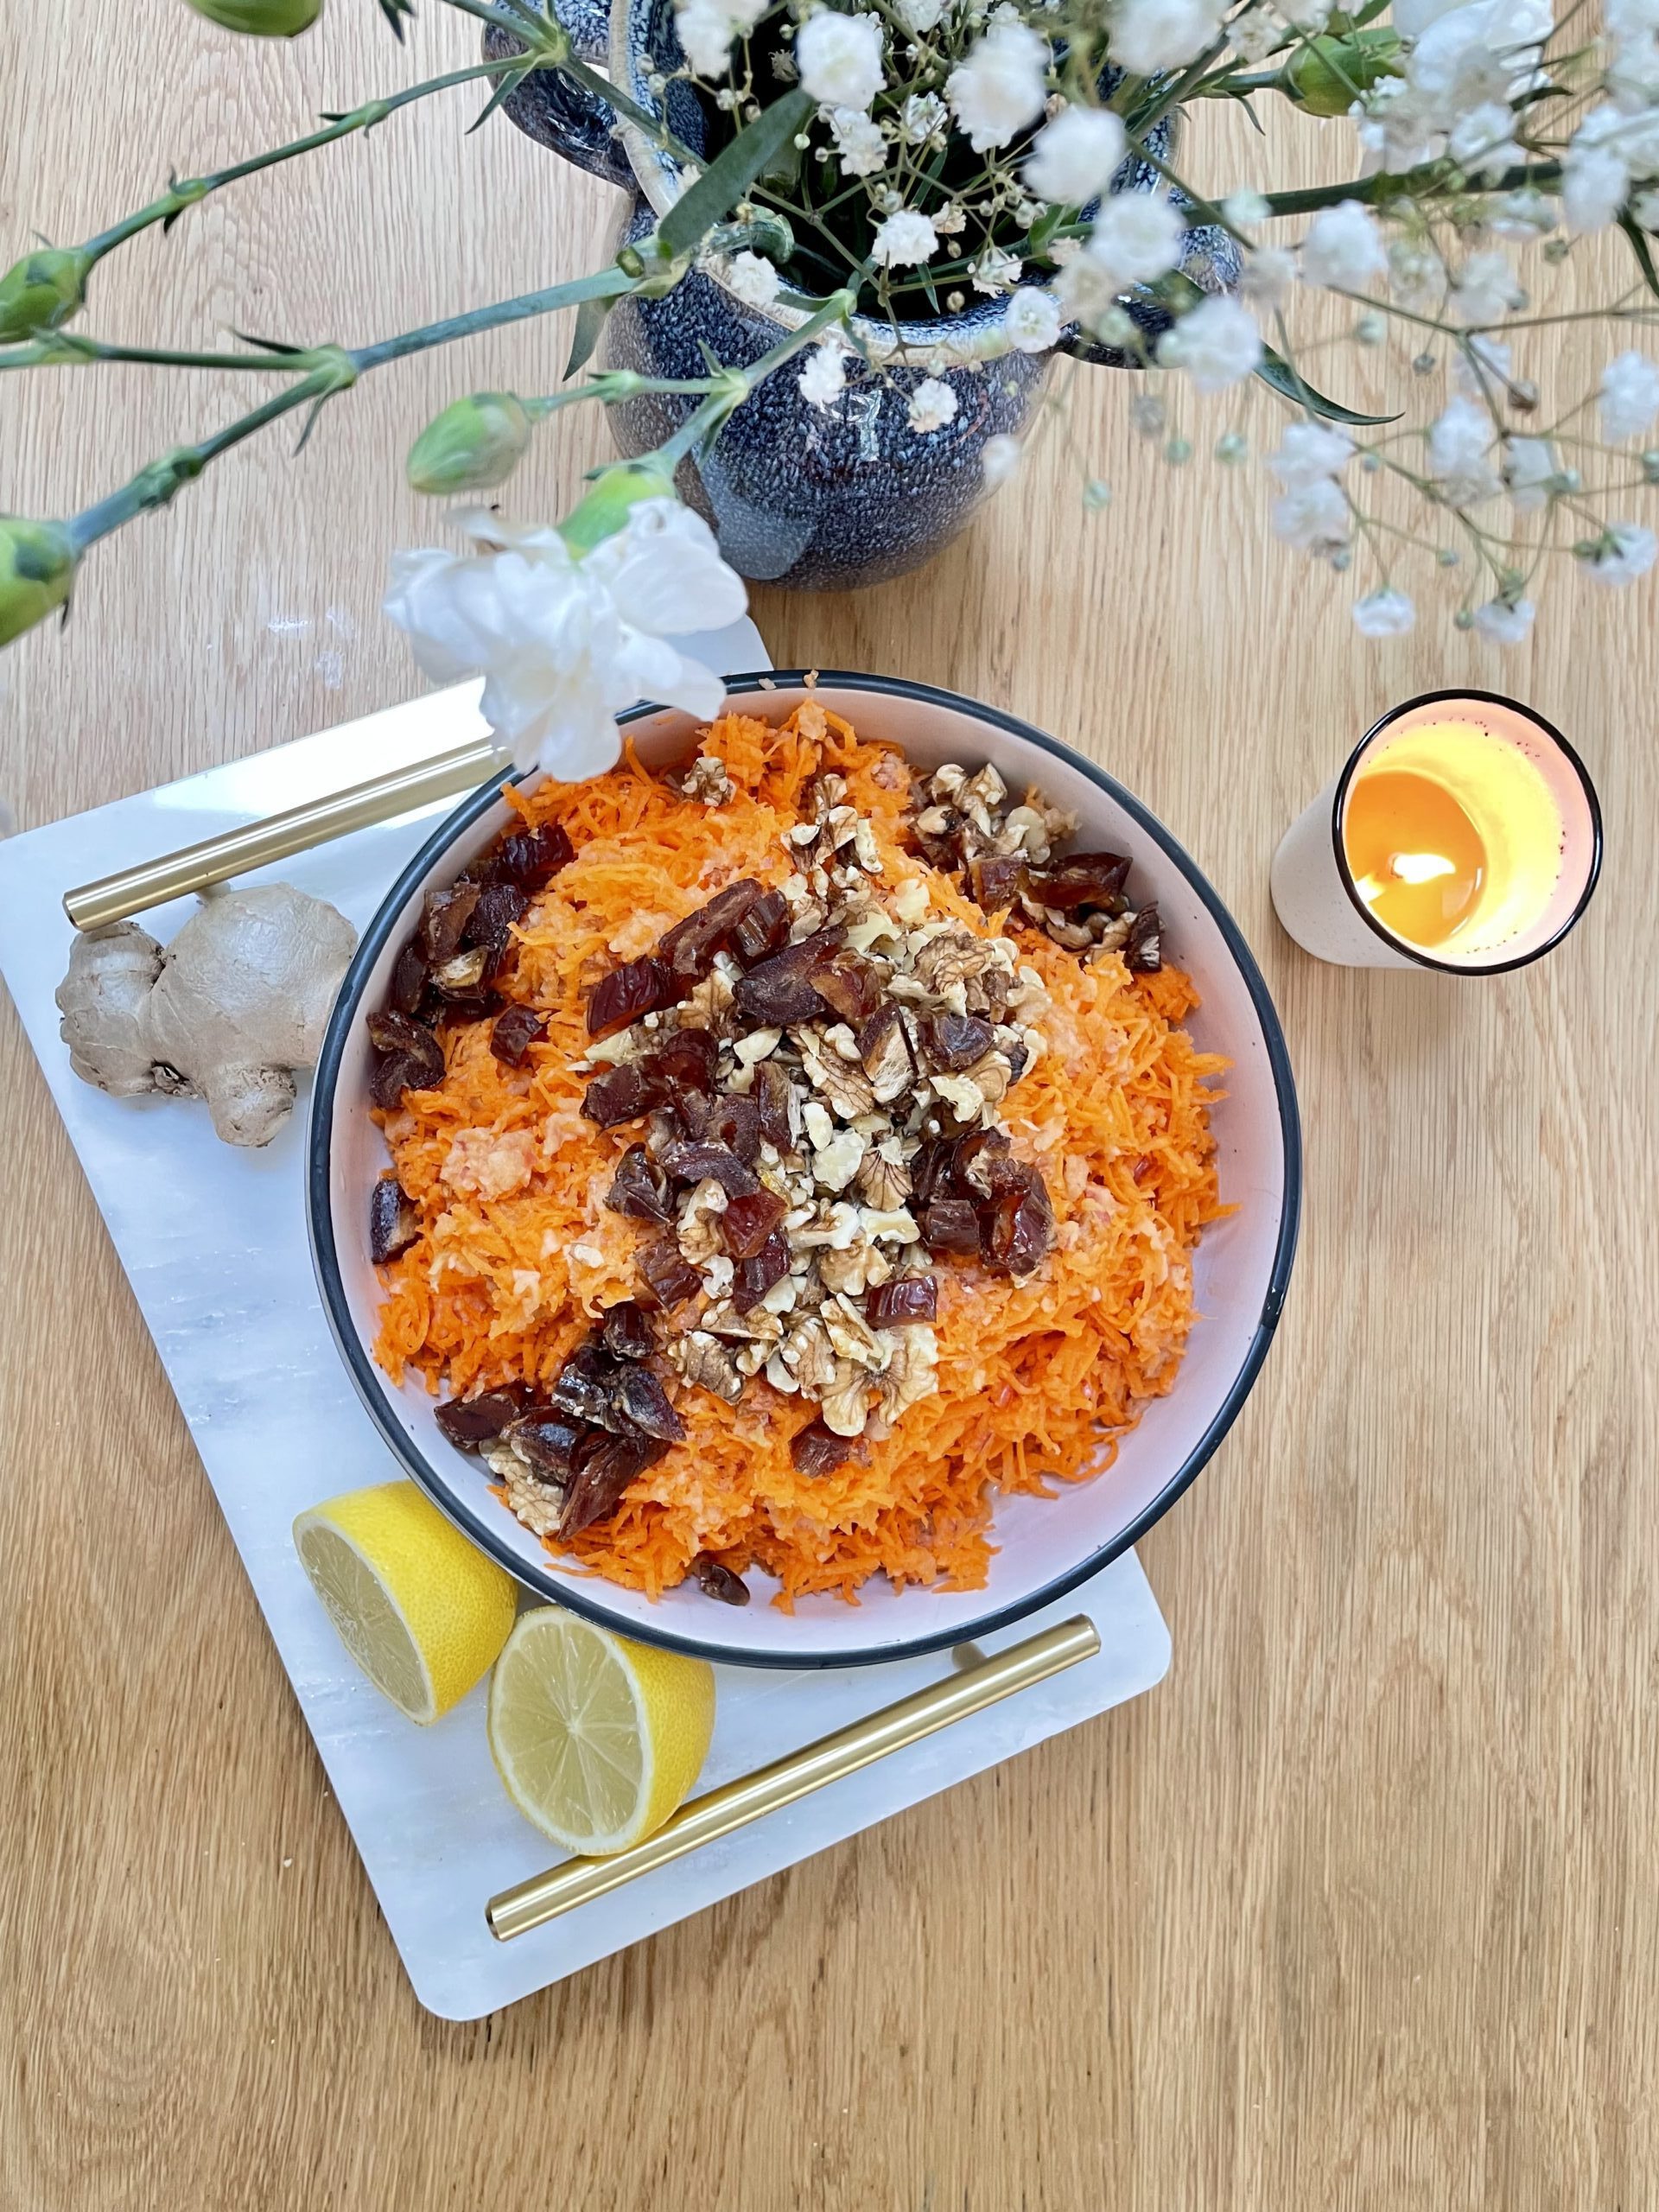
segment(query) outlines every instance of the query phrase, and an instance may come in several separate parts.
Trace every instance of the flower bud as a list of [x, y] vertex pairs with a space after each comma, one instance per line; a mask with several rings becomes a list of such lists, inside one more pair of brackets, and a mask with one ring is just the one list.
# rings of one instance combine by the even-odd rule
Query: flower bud
[[407, 480], [414, 490], [432, 496], [446, 496], [493, 488], [505, 480], [528, 448], [532, 427], [530, 415], [516, 395], [505, 392], [483, 392], [454, 401], [429, 423], [411, 447], [406, 467]]
[[0, 280], [0, 343], [13, 344], [43, 336], [71, 319], [84, 303], [86, 282], [92, 259], [83, 249], [44, 248], [17, 261]]
[[626, 526], [631, 507], [645, 499], [677, 498], [671, 475], [650, 456], [640, 461], [619, 464], [604, 470], [578, 506], [558, 525], [560, 535], [575, 555], [585, 553]]
[[241, 35], [265, 37], [294, 37], [309, 29], [321, 14], [323, 0], [188, 0], [188, 4], [205, 18], [225, 29]]
[[1384, 78], [1400, 74], [1401, 39], [1392, 29], [1376, 27], [1316, 38], [1303, 47], [1287, 62], [1281, 78], [1288, 96], [1308, 112], [1322, 118], [1346, 116], [1357, 97]]
[[40, 622], [68, 598], [77, 558], [67, 530], [60, 524], [0, 515], [0, 646], [9, 643]]

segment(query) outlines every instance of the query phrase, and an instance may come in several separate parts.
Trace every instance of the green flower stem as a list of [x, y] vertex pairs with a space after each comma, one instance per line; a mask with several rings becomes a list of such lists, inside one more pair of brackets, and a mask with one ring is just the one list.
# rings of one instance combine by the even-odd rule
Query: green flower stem
[[707, 164], [615, 86], [572, 54], [569, 35], [556, 22], [534, 12], [493, 4], [491, 0], [442, 0], [444, 3], [518, 41], [520, 50], [491, 63], [494, 69], [551, 68], [562, 73], [634, 126], [655, 145], [680, 162], [701, 170]]
[[108, 344], [66, 332], [0, 351], [0, 372], [41, 366], [76, 366], [108, 362], [221, 370], [250, 369], [277, 373], [295, 373], [308, 365], [304, 353], [261, 352], [248, 353], [196, 352]]
[[[1382, 171], [1370, 177], [1329, 186], [1295, 189], [1264, 194], [1270, 215], [1277, 219], [1313, 213], [1351, 200], [1377, 206], [1391, 199], [1425, 197], [1444, 190], [1450, 178], [1460, 175], [1454, 164], [1437, 161], [1397, 176]], [[1529, 162], [1510, 169], [1490, 190], [1507, 193], [1529, 186], [1547, 189], [1559, 187], [1563, 173], [1559, 161]]]
[[485, 331], [532, 318], [592, 299], [620, 297], [635, 289], [639, 281], [613, 264], [583, 277], [429, 324], [367, 346], [347, 350], [347, 358], [358, 372], [365, 372], [396, 359]]
[[153, 225], [171, 221], [214, 191], [261, 170], [310, 152], [373, 126], [397, 110], [430, 94], [487, 77], [506, 74], [513, 66], [510, 60], [495, 60], [450, 73], [363, 105], [302, 138], [222, 169], [175, 183], [162, 196], [86, 242], [83, 250], [96, 259]]
[[760, 384], [833, 324], [844, 324], [856, 307], [856, 295], [845, 289], [830, 296], [804, 324], [743, 370], [724, 371], [711, 378], [709, 396], [653, 454], [645, 455], [639, 465], [647, 466], [654, 459], [670, 474], [708, 435], [719, 429]]

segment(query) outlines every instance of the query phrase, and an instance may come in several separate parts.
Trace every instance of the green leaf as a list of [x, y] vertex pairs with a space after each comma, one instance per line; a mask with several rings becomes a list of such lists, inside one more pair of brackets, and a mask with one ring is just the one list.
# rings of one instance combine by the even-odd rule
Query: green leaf
[[480, 129], [496, 110], [516, 92], [531, 71], [527, 64], [524, 68], [514, 70], [505, 74], [498, 80], [488, 101], [465, 135], [470, 135]]
[[1630, 215], [1626, 213], [1618, 218], [1619, 226], [1629, 240], [1647, 287], [1656, 296], [1659, 296], [1659, 276], [1647, 238]]
[[404, 33], [403, 17], [414, 16], [413, 0], [378, 0], [378, 5], [384, 18], [401, 44], [404, 40]]
[[709, 231], [729, 213], [776, 156], [794, 139], [814, 110], [808, 94], [798, 88], [769, 107], [738, 134], [709, 168], [683, 193], [659, 225], [658, 237], [672, 256], [695, 251]]
[[1262, 361], [1254, 373], [1278, 393], [1310, 412], [1335, 422], [1362, 427], [1383, 425], [1401, 419], [1400, 415], [1376, 415], [1356, 411], [1320, 394], [1274, 349], [1264, 346]]
[[601, 297], [585, 300], [579, 307], [573, 334], [570, 352], [563, 374], [566, 380], [574, 377], [586, 365], [597, 346], [613, 301]]

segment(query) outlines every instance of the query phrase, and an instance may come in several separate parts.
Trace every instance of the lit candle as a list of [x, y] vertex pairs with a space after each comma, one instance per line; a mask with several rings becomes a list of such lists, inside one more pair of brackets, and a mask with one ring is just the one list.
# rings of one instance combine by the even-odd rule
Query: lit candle
[[1530, 710], [1491, 694], [1450, 690], [1425, 696], [1385, 715], [1285, 836], [1274, 859], [1270, 885], [1276, 912], [1287, 931], [1316, 957], [1345, 965], [1427, 967], [1453, 973], [1492, 973], [1525, 964], [1560, 941], [1586, 906], [1600, 867], [1601, 830], [1597, 798], [1581, 763], [1559, 733]]

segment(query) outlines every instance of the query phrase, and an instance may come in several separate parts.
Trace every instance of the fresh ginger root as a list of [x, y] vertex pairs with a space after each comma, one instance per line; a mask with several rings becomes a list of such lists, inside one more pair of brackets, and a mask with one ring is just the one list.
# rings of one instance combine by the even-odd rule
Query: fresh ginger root
[[296, 1095], [293, 1071], [315, 1065], [334, 999], [356, 944], [355, 930], [332, 906], [283, 884], [211, 892], [166, 948], [131, 921], [76, 939], [66, 977], [55, 995], [72, 1066], [81, 1078], [119, 1097], [157, 1092], [205, 1099], [219, 1138], [241, 1147], [269, 1144], [288, 1117]]

